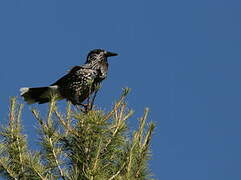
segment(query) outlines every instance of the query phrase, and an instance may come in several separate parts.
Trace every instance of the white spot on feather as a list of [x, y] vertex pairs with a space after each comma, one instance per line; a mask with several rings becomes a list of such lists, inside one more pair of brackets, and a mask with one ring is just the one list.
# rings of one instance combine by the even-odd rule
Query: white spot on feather
[[29, 91], [29, 88], [25, 87], [21, 88], [20, 89], [20, 94], [21, 96]]

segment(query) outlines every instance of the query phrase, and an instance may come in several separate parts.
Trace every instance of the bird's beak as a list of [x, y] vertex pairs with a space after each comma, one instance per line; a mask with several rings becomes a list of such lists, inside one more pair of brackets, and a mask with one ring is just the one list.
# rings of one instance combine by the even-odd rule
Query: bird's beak
[[117, 56], [119, 54], [111, 52], [107, 52], [104, 54], [108, 57], [113, 56]]

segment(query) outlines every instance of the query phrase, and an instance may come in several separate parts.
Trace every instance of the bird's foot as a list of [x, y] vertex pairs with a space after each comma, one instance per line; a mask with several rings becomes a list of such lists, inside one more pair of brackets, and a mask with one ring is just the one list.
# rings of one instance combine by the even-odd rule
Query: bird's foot
[[90, 104], [84, 104], [80, 103], [82, 104], [77, 104], [79, 105], [78, 108], [80, 110], [84, 113], [88, 113], [92, 108], [91, 109]]

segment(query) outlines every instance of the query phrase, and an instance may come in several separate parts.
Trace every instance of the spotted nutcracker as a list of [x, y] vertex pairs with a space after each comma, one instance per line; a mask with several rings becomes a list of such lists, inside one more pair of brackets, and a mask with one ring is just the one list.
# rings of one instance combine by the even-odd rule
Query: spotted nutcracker
[[75, 66], [64, 76], [49, 86], [43, 87], [26, 88], [26, 87], [20, 89], [21, 95], [28, 104], [38, 103], [40, 104], [49, 102], [54, 96], [57, 100], [66, 99], [75, 105], [81, 105], [83, 101], [89, 97], [93, 92], [97, 91], [101, 82], [106, 78], [108, 70], [108, 63], [107, 58], [111, 56], [117, 56], [117, 54], [100, 49], [96, 49], [89, 52], [87, 59], [85, 64], [81, 66]]

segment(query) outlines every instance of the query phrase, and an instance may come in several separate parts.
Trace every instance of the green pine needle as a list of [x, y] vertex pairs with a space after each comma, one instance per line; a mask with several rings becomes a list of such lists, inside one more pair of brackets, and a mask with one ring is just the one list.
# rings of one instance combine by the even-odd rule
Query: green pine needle
[[138, 129], [131, 133], [127, 125], [127, 121], [131, 118], [133, 111], [127, 108], [126, 97], [130, 90], [125, 87], [119, 99], [114, 105], [110, 112], [105, 112], [98, 109], [94, 109], [85, 114], [68, 103], [65, 112], [59, 111], [55, 101], [50, 102], [46, 116], [41, 116], [37, 109], [32, 109], [33, 117], [33, 123], [37, 124], [39, 140], [38, 142], [40, 149], [34, 151], [28, 146], [27, 137], [23, 132], [23, 127], [21, 117], [21, 113], [23, 108], [22, 104], [17, 103], [16, 98], [11, 98], [10, 103], [8, 124], [0, 128], [0, 177], [7, 179], [21, 179], [26, 180], [30, 179], [37, 180], [53, 180], [57, 179], [70, 180], [75, 180], [77, 179], [84, 180], [142, 180], [151, 179], [151, 173], [148, 167], [148, 161], [150, 157], [150, 143], [155, 125], [152, 123], [146, 124], [149, 110], [145, 109], [143, 117], [140, 118]]

